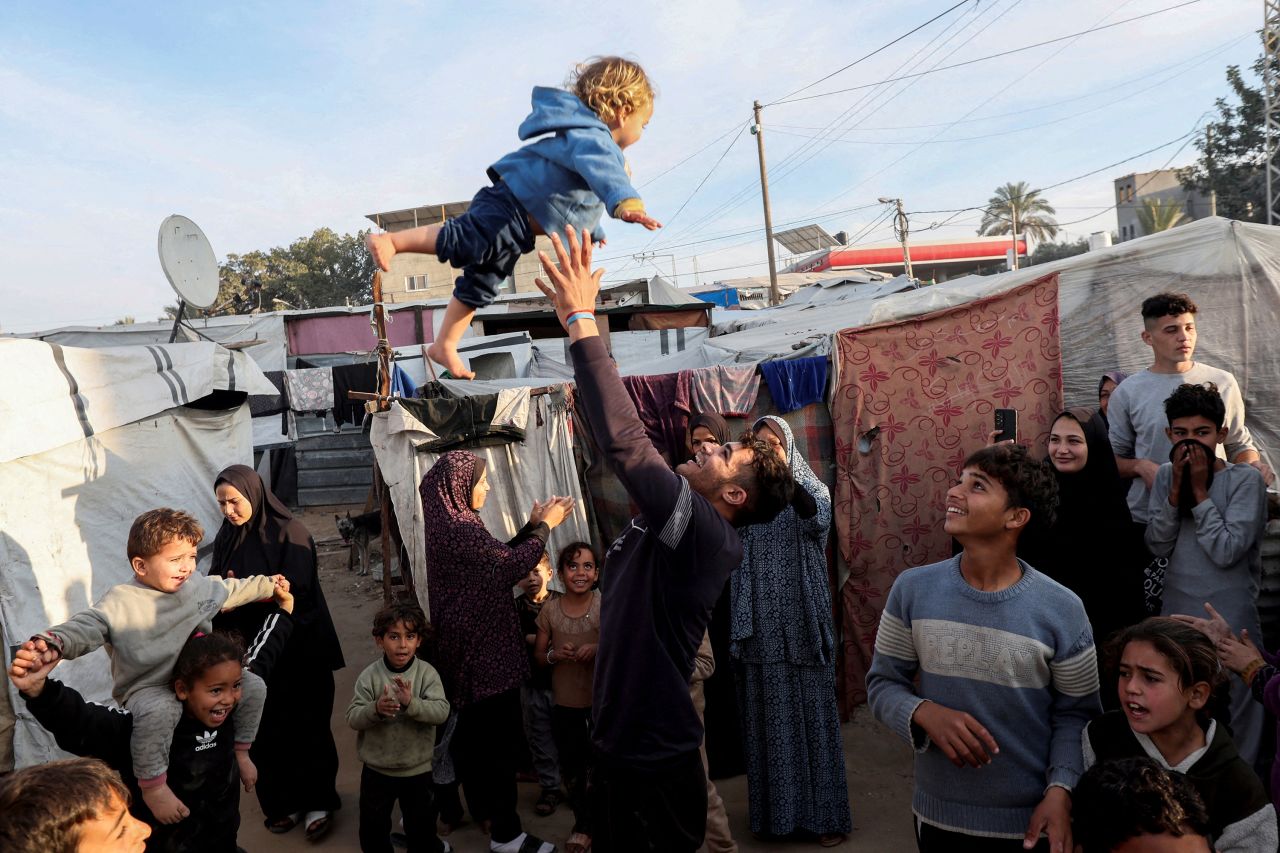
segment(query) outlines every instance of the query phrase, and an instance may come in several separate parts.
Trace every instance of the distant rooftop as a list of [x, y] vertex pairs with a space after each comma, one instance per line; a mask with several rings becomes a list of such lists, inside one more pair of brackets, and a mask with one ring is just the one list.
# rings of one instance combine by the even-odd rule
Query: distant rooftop
[[434, 224], [459, 216], [467, 211], [470, 204], [470, 200], [428, 205], [400, 210], [368, 214], [366, 218], [385, 231], [394, 232], [424, 225]]

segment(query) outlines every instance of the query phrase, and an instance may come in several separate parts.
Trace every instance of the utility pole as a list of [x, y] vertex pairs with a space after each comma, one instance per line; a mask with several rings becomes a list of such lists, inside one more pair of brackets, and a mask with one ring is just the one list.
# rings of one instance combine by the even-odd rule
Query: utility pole
[[1263, 85], [1265, 120], [1266, 186], [1267, 224], [1277, 224], [1280, 220], [1280, 212], [1276, 208], [1279, 202], [1276, 184], [1280, 184], [1280, 161], [1276, 155], [1280, 144], [1280, 78], [1274, 69], [1280, 52], [1280, 0], [1264, 0], [1264, 23], [1262, 34], [1264, 52], [1263, 61]]
[[910, 280], [915, 281], [908, 242], [909, 228], [908, 220], [903, 208], [903, 203], [901, 199], [879, 198], [878, 201], [885, 204], [894, 203], [897, 210], [894, 227], [895, 233], [902, 246], [904, 262], [905, 274]]
[[781, 300], [777, 277], [769, 196], [761, 114], [761, 105], [757, 99], [754, 103], [754, 123], [750, 131], [757, 136], [760, 175], [770, 280], [770, 305], [778, 305]]
[[1011, 206], [1013, 214], [1012, 219], [1012, 235], [1013, 239], [1012, 270], [1019, 270], [1018, 251], [1018, 228], [1017, 199], [1011, 199]]

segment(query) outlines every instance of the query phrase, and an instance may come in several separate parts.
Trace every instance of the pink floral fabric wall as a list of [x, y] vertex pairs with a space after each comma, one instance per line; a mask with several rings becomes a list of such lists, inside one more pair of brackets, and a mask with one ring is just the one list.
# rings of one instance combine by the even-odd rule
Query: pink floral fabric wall
[[952, 540], [943, 530], [946, 491], [957, 477], [966, 455], [984, 446], [998, 407], [1018, 410], [1019, 443], [1042, 449], [1053, 418], [1063, 408], [1056, 273], [998, 296], [901, 322], [838, 333], [835, 342], [840, 371], [831, 409], [835, 435], [836, 479], [834, 494], [837, 544], [851, 572], [839, 593], [844, 646], [841, 700], [846, 712], [865, 700], [865, 678], [883, 605], [895, 577], [903, 571], [951, 556]]

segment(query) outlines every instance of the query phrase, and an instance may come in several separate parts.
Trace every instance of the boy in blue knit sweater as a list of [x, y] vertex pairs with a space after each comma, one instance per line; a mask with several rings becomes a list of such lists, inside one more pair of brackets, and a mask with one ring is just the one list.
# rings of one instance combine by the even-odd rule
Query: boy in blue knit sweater
[[601, 57], [579, 66], [569, 82], [569, 90], [534, 87], [531, 112], [518, 129], [520, 139], [542, 138], [498, 160], [487, 170], [493, 185], [479, 190], [466, 213], [452, 220], [388, 234], [369, 234], [365, 241], [379, 268], [388, 271], [391, 258], [399, 252], [434, 254], [441, 261], [462, 269], [437, 336], [426, 354], [457, 378], [473, 378], [457, 354], [457, 346], [476, 308], [492, 304], [502, 283], [511, 275], [520, 256], [533, 250], [535, 234], [564, 234], [566, 227], [591, 230], [592, 240], [603, 245], [605, 235], [598, 224], [603, 214], [653, 230], [661, 224], [647, 214], [632, 181], [622, 151], [639, 140], [653, 112], [654, 90], [639, 64], [619, 57]]
[[960, 481], [947, 493], [945, 530], [962, 544], [964, 552], [949, 560], [906, 571], [896, 579], [883, 612], [867, 682], [870, 706], [875, 717], [908, 740], [916, 750], [913, 805], [919, 851], [952, 853], [1029, 850], [1071, 853], [1070, 792], [1081, 771], [1081, 731], [1100, 710], [1095, 652], [1088, 619], [1078, 596], [1015, 557], [1017, 538], [1031, 524], [1051, 524], [1057, 497], [1054, 477], [1021, 446], [998, 445], [978, 451], [965, 462]]

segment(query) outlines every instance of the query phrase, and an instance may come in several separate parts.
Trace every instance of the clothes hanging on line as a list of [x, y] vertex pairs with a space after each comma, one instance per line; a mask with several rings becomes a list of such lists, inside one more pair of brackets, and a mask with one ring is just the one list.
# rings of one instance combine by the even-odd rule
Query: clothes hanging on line
[[257, 417], [282, 413], [288, 409], [288, 404], [285, 396], [284, 379], [284, 371], [267, 371], [263, 373], [277, 390], [277, 394], [271, 395], [249, 395], [247, 399], [252, 417]]
[[333, 397], [331, 403], [335, 424], [351, 423], [360, 424], [364, 417], [364, 400], [354, 400], [349, 398], [348, 391], [379, 393], [378, 370], [378, 363], [373, 361], [366, 363], [336, 366], [332, 368], [333, 380]]
[[[491, 394], [456, 396], [438, 382], [431, 382], [422, 388], [423, 399], [400, 399], [404, 409], [438, 437], [419, 446], [419, 450], [440, 453], [453, 448], [486, 446], [525, 440], [525, 429], [516, 423], [523, 408], [523, 418], [527, 420], [529, 389], [517, 389]], [[503, 414], [499, 418], [500, 402]]]
[[777, 360], [762, 362], [759, 366], [778, 411], [783, 414], [800, 409], [810, 404], [824, 401], [829, 368], [826, 356], [813, 357], [787, 360]]
[[330, 367], [321, 367], [284, 371], [284, 382], [290, 410], [297, 412], [324, 412], [333, 408], [334, 400], [333, 373]]
[[697, 412], [709, 412], [727, 416], [746, 417], [754, 408], [759, 386], [759, 375], [754, 364], [748, 365], [720, 365], [690, 370], [690, 389], [692, 405]]
[[688, 418], [691, 413], [690, 392], [690, 370], [672, 374], [622, 377], [622, 381], [632, 399], [649, 438], [670, 465], [685, 459], [685, 435]]

